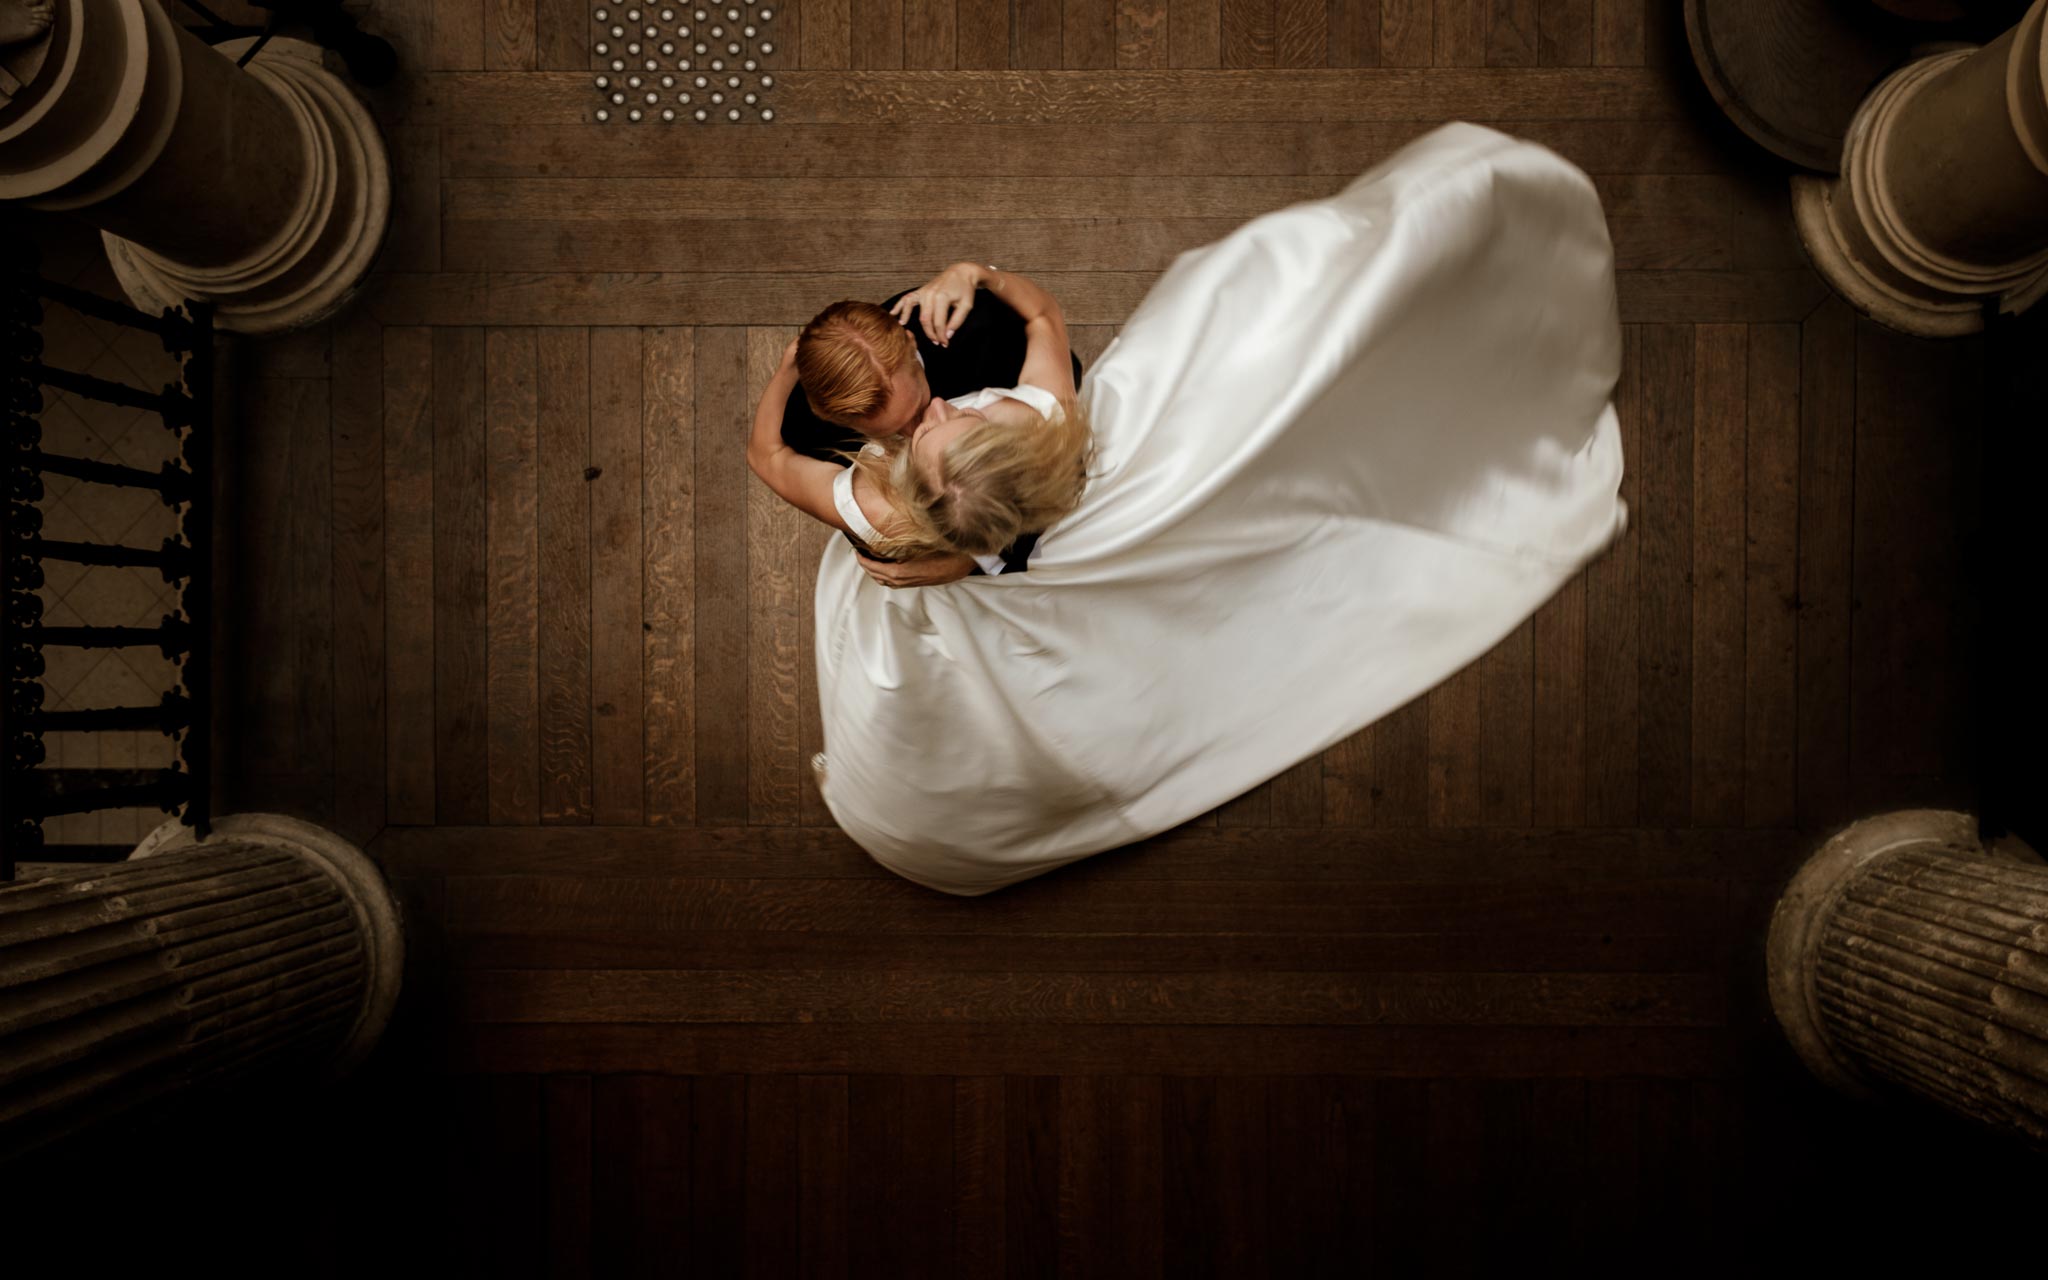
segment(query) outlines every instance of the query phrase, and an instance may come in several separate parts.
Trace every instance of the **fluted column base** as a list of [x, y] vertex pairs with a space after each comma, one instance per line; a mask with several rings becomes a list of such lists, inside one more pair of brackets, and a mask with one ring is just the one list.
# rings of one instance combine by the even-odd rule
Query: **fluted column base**
[[2045, 6], [2037, 2], [2017, 26], [1983, 48], [1948, 49], [1910, 63], [1887, 77], [1866, 98], [1847, 129], [1839, 178], [1795, 176], [1790, 184], [1796, 231], [1814, 267], [1858, 310], [1890, 328], [1921, 337], [1950, 337], [1979, 332], [1989, 307], [2010, 315], [2024, 311], [2048, 294], [2048, 124], [2040, 67]]
[[[337, 78], [323, 68], [318, 47], [298, 40], [273, 39], [245, 69], [283, 100], [296, 126], [309, 171], [285, 233], [241, 259], [206, 268], [182, 264], [107, 231], [103, 235], [111, 265], [124, 290], [140, 309], [155, 312], [193, 298], [213, 304], [218, 329], [264, 335], [316, 324], [340, 309], [368, 275], [390, 222], [390, 167], [383, 140], [370, 113]], [[228, 57], [238, 56], [246, 40], [218, 46]]]
[[[327, 1080], [339, 1079], [355, 1067], [377, 1043], [390, 1020], [401, 988], [405, 955], [402, 919], [378, 869], [359, 848], [324, 828], [282, 814], [237, 814], [216, 820], [207, 840], [261, 845], [288, 852], [327, 871], [355, 913], [365, 942], [368, 973], [361, 1011], [326, 1073]], [[191, 828], [175, 817], [160, 825], [129, 854], [132, 861], [199, 845]]]

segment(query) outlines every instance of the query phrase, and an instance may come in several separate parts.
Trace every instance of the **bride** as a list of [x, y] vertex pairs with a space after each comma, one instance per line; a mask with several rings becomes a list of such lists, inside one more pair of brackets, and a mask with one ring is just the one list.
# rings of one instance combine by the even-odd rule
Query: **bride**
[[1451, 124], [1426, 135], [1334, 196], [1278, 210], [1176, 260], [1076, 390], [1057, 306], [1016, 275], [1002, 276], [1032, 338], [1020, 386], [932, 402], [904, 446], [868, 449], [848, 472], [821, 462], [792, 500], [886, 552], [990, 551], [1023, 530], [1045, 529], [1027, 571], [904, 592], [877, 586], [843, 538], [826, 547], [816, 589], [816, 652], [826, 759], [821, 792], [836, 821], [879, 862], [915, 882], [953, 894], [980, 895], [1176, 826], [1286, 770], [1440, 683], [1510, 633], [1622, 529], [1620, 433], [1610, 401], [1620, 350], [1610, 241], [1591, 181], [1553, 152], [1474, 125]]

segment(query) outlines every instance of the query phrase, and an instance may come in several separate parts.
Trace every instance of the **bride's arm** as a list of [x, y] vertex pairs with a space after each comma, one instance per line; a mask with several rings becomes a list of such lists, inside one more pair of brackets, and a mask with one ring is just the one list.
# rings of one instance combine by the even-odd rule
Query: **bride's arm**
[[785, 501], [824, 523], [845, 532], [846, 526], [833, 501], [833, 483], [840, 468], [831, 463], [801, 455], [782, 441], [783, 409], [797, 383], [795, 359], [796, 341], [792, 340], [760, 400], [747, 446], [749, 469]]
[[891, 312], [905, 325], [914, 310], [929, 339], [944, 347], [972, 308], [976, 289], [985, 287], [1002, 299], [1026, 325], [1027, 351], [1018, 381], [1042, 387], [1066, 401], [1075, 395], [1069, 341], [1061, 308], [1053, 295], [1024, 275], [973, 262], [958, 262], [947, 268], [924, 286], [900, 297]]

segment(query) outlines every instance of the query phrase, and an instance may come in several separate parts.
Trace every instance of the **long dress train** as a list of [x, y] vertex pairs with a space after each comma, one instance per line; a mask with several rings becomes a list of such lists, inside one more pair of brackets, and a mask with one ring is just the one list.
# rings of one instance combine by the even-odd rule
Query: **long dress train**
[[1588, 177], [1552, 152], [1475, 125], [1451, 124], [1424, 136], [1335, 195], [1272, 212], [1174, 261], [1082, 386], [1099, 452], [1082, 506], [1043, 537], [1028, 572], [892, 593], [869, 581], [841, 539], [827, 546], [816, 586], [816, 657], [828, 769], [822, 796], [838, 823], [879, 862], [911, 880], [952, 894], [981, 894], [1183, 823], [1335, 743], [1452, 675], [1516, 628], [1623, 528], [1621, 437], [1610, 400], [1620, 355], [1611, 243]]

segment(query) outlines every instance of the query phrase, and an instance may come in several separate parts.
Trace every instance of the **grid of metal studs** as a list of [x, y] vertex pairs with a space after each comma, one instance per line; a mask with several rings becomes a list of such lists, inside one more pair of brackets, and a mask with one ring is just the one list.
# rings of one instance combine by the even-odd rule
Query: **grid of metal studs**
[[778, 0], [689, 0], [685, 3], [649, 3], [603, 0], [593, 9], [594, 51], [601, 70], [593, 82], [603, 101], [594, 113], [596, 121], [734, 123], [751, 118], [772, 123], [776, 112], [762, 101], [776, 80], [761, 64], [777, 47], [768, 32]]

